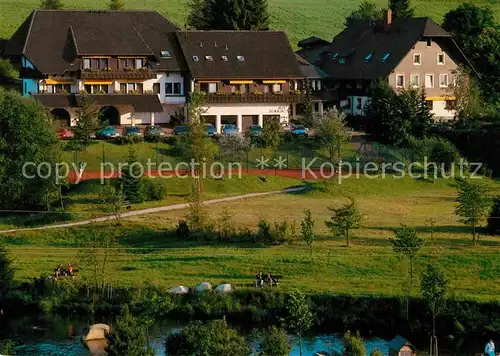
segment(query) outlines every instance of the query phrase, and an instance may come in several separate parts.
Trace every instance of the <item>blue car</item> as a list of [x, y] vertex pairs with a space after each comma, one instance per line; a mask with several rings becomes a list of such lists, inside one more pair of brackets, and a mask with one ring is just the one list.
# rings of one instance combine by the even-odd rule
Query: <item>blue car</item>
[[292, 127], [291, 125], [290, 131], [293, 137], [308, 137], [308, 128], [307, 128], [303, 125], [293, 125]]
[[224, 125], [222, 130], [225, 135], [238, 135], [239, 133], [237, 126], [233, 124], [226, 124]]
[[189, 131], [189, 127], [185, 125], [179, 125], [174, 128], [174, 131], [175, 135], [179, 135], [183, 136], [187, 135]]
[[124, 136], [135, 136], [142, 137], [142, 132], [140, 128], [136, 126], [129, 126], [124, 129]]
[[216, 128], [211, 124], [205, 124], [204, 126], [206, 134], [211, 137], [215, 135], [216, 133]]
[[96, 135], [97, 138], [106, 139], [117, 138], [121, 136], [119, 130], [111, 126], [109, 126], [107, 127], [102, 129], [97, 132]]

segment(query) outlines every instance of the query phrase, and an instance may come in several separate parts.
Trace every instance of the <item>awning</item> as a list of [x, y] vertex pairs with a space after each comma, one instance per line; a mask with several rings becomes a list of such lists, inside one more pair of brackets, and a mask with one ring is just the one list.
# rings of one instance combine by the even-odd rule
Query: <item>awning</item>
[[87, 85], [110, 85], [114, 83], [111, 81], [104, 81], [100, 80], [102, 81], [84, 81], [84, 84]]
[[251, 80], [232, 80], [231, 79], [230, 84], [253, 84], [253, 81]]
[[452, 100], [456, 100], [456, 97], [454, 96], [441, 96], [439, 97], [426, 97], [425, 100], [430, 101], [443, 101]]
[[54, 79], [51, 78], [43, 80], [47, 85], [64, 84], [72, 84], [73, 82], [72, 80], [64, 79]]
[[263, 80], [263, 83], [266, 84], [284, 84], [288, 82], [284, 80], [283, 80]]

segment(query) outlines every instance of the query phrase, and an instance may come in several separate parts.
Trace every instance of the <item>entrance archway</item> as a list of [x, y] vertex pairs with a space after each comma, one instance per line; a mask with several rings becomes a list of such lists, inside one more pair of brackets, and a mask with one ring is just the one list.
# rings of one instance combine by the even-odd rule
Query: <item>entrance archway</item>
[[71, 120], [70, 115], [68, 111], [62, 108], [57, 108], [50, 111], [52, 115], [54, 118], [54, 123], [57, 129], [66, 128], [70, 126], [71, 124]]
[[105, 106], [101, 108], [99, 112], [100, 116], [100, 121], [105, 122], [110, 125], [120, 125], [120, 116], [119, 112], [117, 108], [113, 106]]

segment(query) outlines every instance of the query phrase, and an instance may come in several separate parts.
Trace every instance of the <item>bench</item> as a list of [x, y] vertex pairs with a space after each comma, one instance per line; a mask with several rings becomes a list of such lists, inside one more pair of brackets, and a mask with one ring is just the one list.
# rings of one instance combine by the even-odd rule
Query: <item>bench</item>
[[132, 206], [130, 201], [126, 200], [123, 203], [123, 205], [127, 211], [130, 211]]

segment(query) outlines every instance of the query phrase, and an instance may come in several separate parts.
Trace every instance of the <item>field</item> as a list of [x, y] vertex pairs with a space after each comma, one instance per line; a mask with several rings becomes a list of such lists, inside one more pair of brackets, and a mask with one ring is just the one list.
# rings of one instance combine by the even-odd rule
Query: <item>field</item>
[[[342, 30], [345, 16], [355, 9], [361, 1], [357, 0], [269, 0], [269, 7], [271, 18], [271, 29], [286, 31], [294, 47], [298, 41], [313, 35], [329, 39]], [[39, 6], [41, 0], [0, 0], [0, 38], [8, 38], [17, 28], [31, 11]], [[188, 0], [125, 0], [125, 9], [153, 9], [158, 11], [181, 27], [186, 23], [187, 7]], [[440, 23], [443, 16], [449, 10], [458, 6], [463, 0], [413, 0], [412, 3], [416, 10], [416, 16], [429, 16]], [[62, 0], [66, 9], [105, 9], [108, 1], [84, 0]], [[493, 0], [476, 0], [472, 2], [479, 6], [490, 6], [495, 12], [497, 19], [500, 19], [500, 2]], [[387, 6], [387, 0], [374, 0], [380, 7]]]
[[[185, 210], [124, 219], [121, 226], [105, 225], [66, 229], [17, 233], [0, 236], [0, 240], [7, 243], [16, 259], [16, 277], [20, 280], [28, 280], [43, 273], [50, 274], [56, 264], [74, 262], [83, 270], [83, 279], [89, 275], [89, 268], [80, 257], [89, 252], [85, 242], [92, 231], [118, 237], [120, 246], [114, 252], [108, 276], [113, 285], [134, 286], [149, 284], [169, 287], [181, 284], [191, 286], [203, 281], [215, 283], [227, 281], [241, 288], [250, 284], [259, 270], [268, 271], [284, 275], [280, 288], [298, 287], [308, 292], [324, 292], [340, 294], [397, 296], [402, 294], [407, 268], [406, 262], [393, 253], [388, 238], [392, 236], [392, 229], [400, 224], [415, 226], [422, 237], [426, 238], [426, 246], [419, 257], [417, 271], [430, 261], [436, 262], [443, 267], [450, 281], [451, 297], [484, 301], [497, 300], [500, 293], [500, 238], [487, 236], [481, 231], [480, 246], [472, 247], [471, 231], [461, 224], [453, 213], [456, 188], [453, 181], [441, 180], [434, 182], [405, 179], [372, 179], [363, 178], [346, 180], [343, 185], [333, 185], [328, 192], [322, 182], [310, 185], [314, 188], [305, 193], [254, 198], [226, 205], [237, 227], [255, 230], [259, 220], [264, 218], [271, 222], [284, 220], [296, 221], [298, 230], [304, 209], [311, 209], [316, 225], [317, 240], [313, 245], [313, 252], [302, 242], [273, 246], [235, 242], [220, 243], [179, 239], [171, 232], [177, 221], [185, 216]], [[327, 206], [336, 206], [347, 201], [346, 196], [355, 197], [365, 218], [362, 228], [354, 231], [350, 247], [346, 247], [343, 239], [331, 236], [323, 223], [329, 218]], [[211, 206], [205, 210], [215, 221], [219, 218], [222, 206]], [[430, 238], [429, 217], [437, 220], [433, 243]], [[489, 181], [492, 195], [500, 194], [500, 183]], [[284, 186], [300, 182], [291, 180], [280, 184]], [[280, 185], [279, 177], [273, 184]]]

